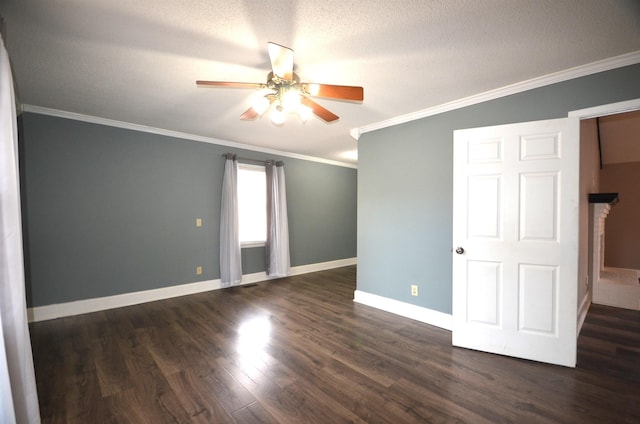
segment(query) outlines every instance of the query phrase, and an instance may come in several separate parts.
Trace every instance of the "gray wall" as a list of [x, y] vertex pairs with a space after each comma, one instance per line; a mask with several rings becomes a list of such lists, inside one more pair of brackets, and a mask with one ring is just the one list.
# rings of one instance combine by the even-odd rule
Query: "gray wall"
[[[358, 290], [413, 304], [445, 313], [451, 313], [452, 183], [452, 150], [453, 130], [458, 129], [566, 117], [569, 111], [640, 97], [640, 65], [633, 65], [532, 90], [368, 133], [363, 134], [359, 141], [358, 184], [358, 262], [357, 285]], [[419, 285], [420, 297], [411, 297], [410, 284]]]
[[[356, 205], [357, 171], [353, 169], [255, 152], [32, 113], [26, 113], [22, 115], [20, 140], [28, 304], [32, 307], [139, 291], [219, 278], [219, 213], [224, 159], [221, 154], [229, 152], [256, 159], [277, 159], [285, 162], [292, 266], [297, 266], [356, 257]], [[245, 274], [264, 271], [264, 248], [243, 249], [243, 270]], [[203, 219], [203, 228], [196, 228], [194, 220], [199, 217]], [[197, 265], [203, 266], [203, 276], [195, 275]]]

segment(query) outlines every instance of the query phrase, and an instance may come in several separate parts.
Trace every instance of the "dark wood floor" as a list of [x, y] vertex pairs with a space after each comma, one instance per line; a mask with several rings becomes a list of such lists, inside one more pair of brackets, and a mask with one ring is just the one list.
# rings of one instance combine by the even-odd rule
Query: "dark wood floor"
[[355, 266], [268, 282], [33, 324], [31, 330], [42, 419], [46, 423], [190, 423], [415, 423], [446, 422], [490, 423], [505, 422], [530, 423], [640, 423], [640, 312], [593, 305], [579, 339], [578, 368], [570, 369], [450, 347], [450, 332], [354, 303]]

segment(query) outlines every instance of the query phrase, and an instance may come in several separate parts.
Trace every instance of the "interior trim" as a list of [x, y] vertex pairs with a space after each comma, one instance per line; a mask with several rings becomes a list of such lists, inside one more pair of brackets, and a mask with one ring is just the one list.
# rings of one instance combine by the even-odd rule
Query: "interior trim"
[[[35, 322], [95, 312], [110, 309], [129, 306], [154, 301], [221, 289], [220, 279], [210, 280], [178, 285], [149, 290], [70, 302], [29, 308], [27, 310], [29, 322]], [[356, 258], [348, 258], [320, 263], [292, 267], [290, 272], [291, 276], [348, 266], [357, 264]], [[241, 285], [249, 284], [274, 279], [267, 276], [265, 272], [256, 273], [243, 275]]]
[[102, 125], [170, 137], [213, 144], [274, 155], [315, 162], [336, 166], [357, 169], [357, 165], [353, 164], [310, 156], [261, 147], [209, 137], [202, 136], [153, 127], [99, 117], [71, 112], [26, 104], [22, 104], [22, 111], [74, 120]]
[[386, 120], [356, 128], [350, 131], [351, 136], [357, 140], [362, 134], [443, 113], [507, 96], [561, 82], [634, 64], [640, 63], [640, 50], [626, 54], [610, 58], [561, 71], [514, 84], [433, 107], [410, 113]]
[[572, 111], [568, 112], [568, 117], [578, 118], [579, 120], [595, 118], [609, 115], [630, 112], [640, 109], [640, 99], [634, 99], [615, 103], [601, 105], [589, 108]]
[[392, 299], [358, 290], [354, 291], [354, 302], [366, 305], [398, 315], [441, 328], [447, 330], [452, 331], [452, 315], [426, 308]]
[[591, 292], [587, 292], [584, 297], [579, 308], [578, 312], [578, 316], [577, 331], [576, 335], [579, 336], [582, 328], [587, 316], [590, 307], [592, 303]]

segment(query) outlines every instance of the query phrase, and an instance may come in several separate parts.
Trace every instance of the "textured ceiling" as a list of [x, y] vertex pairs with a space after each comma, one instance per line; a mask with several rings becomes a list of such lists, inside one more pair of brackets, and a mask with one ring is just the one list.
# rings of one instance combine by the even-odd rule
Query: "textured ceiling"
[[[555, 72], [640, 50], [640, 0], [436, 0], [298, 1], [274, 0], [267, 2], [247, 1], [164, 0], [141, 2], [126, 0], [1, 0], [0, 13], [6, 21], [7, 45], [17, 84], [19, 99], [23, 104], [98, 117], [345, 162], [353, 162], [342, 155], [358, 148], [350, 130]], [[304, 124], [292, 115], [282, 127], [273, 126], [266, 116], [254, 122], [241, 121], [238, 116], [249, 107], [254, 90], [195, 87], [196, 79], [264, 82], [269, 69], [267, 41], [291, 47], [295, 52], [296, 71], [304, 81], [364, 86], [365, 96], [363, 104], [321, 99], [317, 102], [342, 117], [330, 125], [314, 117]]]

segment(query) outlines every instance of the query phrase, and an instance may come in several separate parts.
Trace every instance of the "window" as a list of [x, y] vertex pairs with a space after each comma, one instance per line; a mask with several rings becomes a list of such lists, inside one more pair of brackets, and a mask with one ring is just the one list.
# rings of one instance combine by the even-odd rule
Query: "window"
[[244, 164], [238, 164], [238, 176], [237, 181], [239, 220], [239, 234], [240, 242], [242, 247], [248, 247], [264, 245], [266, 238], [266, 180], [265, 167], [263, 166]]

